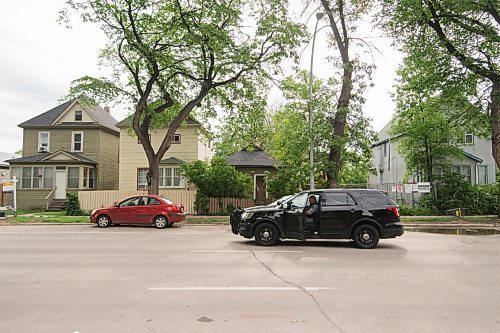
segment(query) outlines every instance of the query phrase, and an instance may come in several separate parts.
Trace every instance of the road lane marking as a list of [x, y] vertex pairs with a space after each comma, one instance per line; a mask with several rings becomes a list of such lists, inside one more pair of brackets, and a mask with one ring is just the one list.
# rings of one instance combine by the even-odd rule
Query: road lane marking
[[304, 290], [309, 291], [332, 290], [338, 289], [340, 288], [324, 287], [305, 287], [303, 289], [296, 287], [151, 287], [147, 290], [156, 291], [302, 291]]
[[253, 252], [258, 253], [301, 253], [302, 251], [285, 250], [281, 251], [277, 250], [266, 250], [259, 251], [243, 250], [219, 250], [221, 251], [215, 250], [201, 250], [199, 251], [191, 251], [191, 253], [249, 253]]

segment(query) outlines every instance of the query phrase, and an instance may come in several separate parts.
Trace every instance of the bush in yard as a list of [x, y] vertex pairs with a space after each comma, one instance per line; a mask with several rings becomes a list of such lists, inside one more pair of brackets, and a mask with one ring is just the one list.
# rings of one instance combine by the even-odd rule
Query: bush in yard
[[79, 196], [75, 193], [68, 193], [67, 195], [67, 199], [65, 207], [65, 215], [72, 216], [77, 216], [82, 214], [78, 197]]
[[195, 200], [195, 204], [194, 202], [196, 213], [199, 215], [207, 215], [209, 211], [209, 198], [204, 194], [200, 191], [197, 191], [196, 193]]
[[428, 216], [437, 215], [437, 212], [431, 208], [419, 205], [420, 206], [402, 205], [398, 207], [399, 211], [402, 216]]
[[223, 207], [222, 198], [245, 198], [249, 197], [252, 190], [252, 179], [249, 175], [239, 172], [233, 167], [227, 164], [225, 160], [220, 157], [216, 157], [209, 163], [202, 161], [196, 161], [189, 163], [185, 163], [181, 166], [182, 174], [186, 177], [188, 181], [196, 186], [199, 192], [206, 197], [211, 197], [218, 198], [219, 208], [220, 213], [224, 211]]
[[440, 177], [437, 183], [437, 195], [435, 199], [430, 196], [423, 197], [420, 201], [421, 206], [431, 209], [435, 209], [444, 214], [447, 210], [458, 208], [465, 209], [465, 214], [470, 215], [477, 215], [496, 214], [498, 202], [498, 189], [497, 185], [471, 185], [462, 175], [449, 172]]

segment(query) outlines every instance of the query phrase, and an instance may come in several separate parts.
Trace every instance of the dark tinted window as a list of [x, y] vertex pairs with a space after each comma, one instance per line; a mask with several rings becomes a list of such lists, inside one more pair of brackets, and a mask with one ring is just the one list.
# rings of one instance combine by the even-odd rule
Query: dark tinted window
[[148, 205], [160, 205], [160, 201], [154, 198], [150, 197], [146, 198], [148, 199]]
[[344, 192], [327, 192], [323, 194], [323, 205], [326, 206], [351, 206], [355, 205], [355, 201], [354, 200], [348, 193]]
[[361, 195], [366, 202], [372, 205], [379, 206], [393, 205], [393, 204], [389, 198], [385, 193], [379, 192], [367, 192], [365, 193], [361, 193]]

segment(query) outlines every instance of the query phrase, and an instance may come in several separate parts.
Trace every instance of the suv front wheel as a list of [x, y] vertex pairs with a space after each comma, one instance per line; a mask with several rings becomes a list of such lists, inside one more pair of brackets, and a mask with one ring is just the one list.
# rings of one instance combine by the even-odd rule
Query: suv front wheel
[[355, 228], [353, 235], [353, 239], [357, 247], [364, 249], [370, 249], [374, 248], [378, 245], [379, 239], [379, 235], [378, 230], [374, 227], [367, 224], [363, 224]]
[[276, 245], [279, 239], [279, 235], [278, 230], [273, 224], [269, 223], [262, 223], [256, 227], [254, 234], [255, 238], [257, 244], [261, 246], [272, 246]]

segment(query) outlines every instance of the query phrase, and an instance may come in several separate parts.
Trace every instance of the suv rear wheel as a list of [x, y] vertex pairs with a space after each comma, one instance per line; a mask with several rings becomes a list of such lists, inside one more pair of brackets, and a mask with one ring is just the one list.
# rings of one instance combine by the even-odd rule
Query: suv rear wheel
[[255, 238], [257, 244], [261, 246], [271, 246], [276, 245], [279, 239], [279, 235], [278, 230], [273, 224], [269, 223], [262, 223], [256, 227], [254, 234]]
[[370, 249], [374, 248], [378, 245], [379, 239], [379, 235], [378, 230], [374, 227], [367, 224], [363, 224], [355, 228], [353, 235], [353, 239], [357, 247], [364, 249]]

